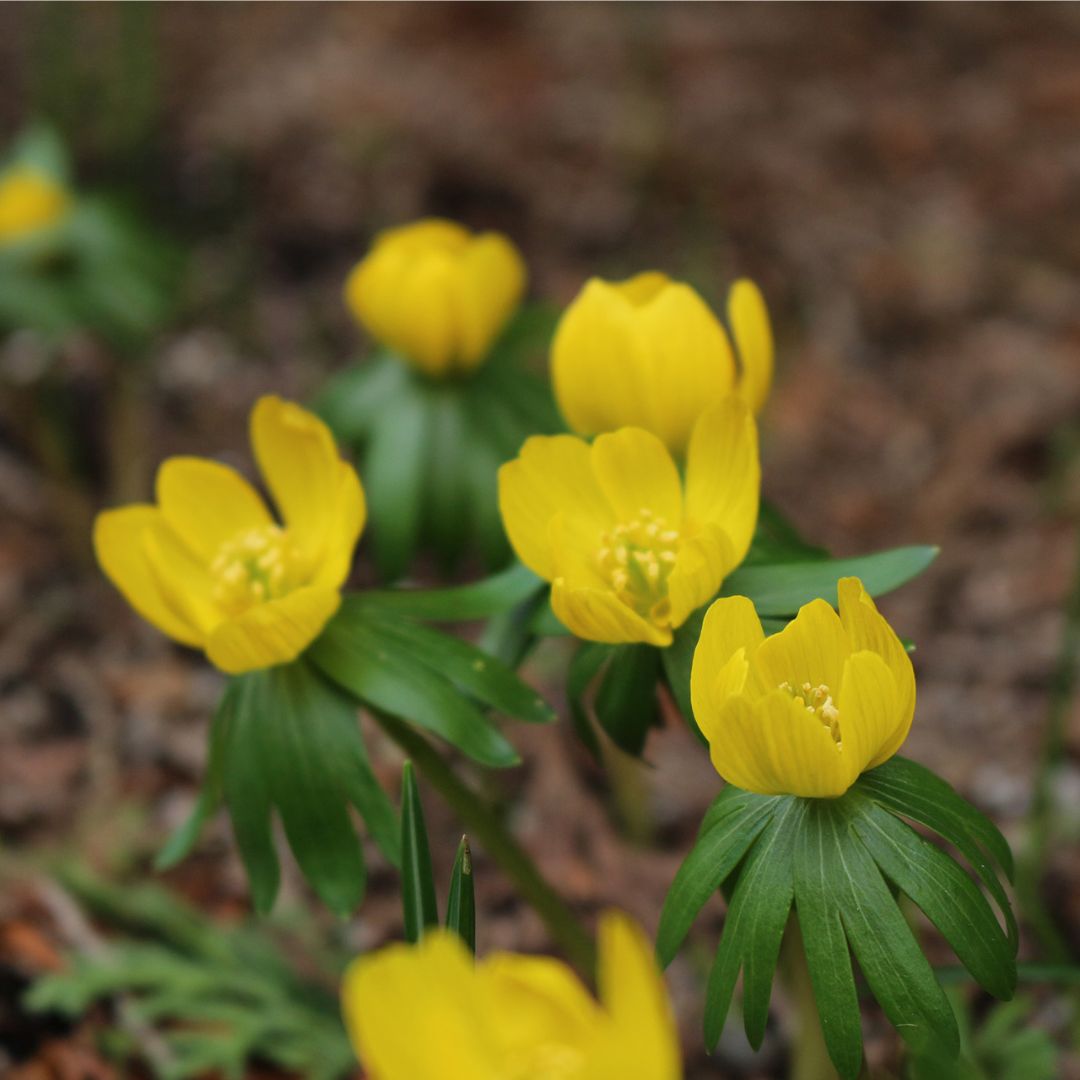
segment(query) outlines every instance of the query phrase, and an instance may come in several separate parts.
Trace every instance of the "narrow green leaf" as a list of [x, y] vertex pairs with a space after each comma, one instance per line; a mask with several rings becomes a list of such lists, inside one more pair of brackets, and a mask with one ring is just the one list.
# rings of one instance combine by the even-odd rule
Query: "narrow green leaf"
[[401, 840], [402, 862], [402, 899], [404, 915], [404, 932], [406, 940], [411, 943], [419, 942], [426, 927], [438, 925], [438, 914], [428, 840], [422, 807], [411, 762], [406, 761], [403, 770], [402, 789]]
[[656, 688], [661, 666], [659, 651], [651, 645], [622, 645], [614, 648], [609, 662], [601, 677], [594, 704], [595, 713], [600, 725], [616, 745], [631, 755], [640, 756], [644, 748], [649, 730], [658, 720], [658, 704], [656, 698]]
[[364, 484], [370, 508], [375, 561], [382, 580], [391, 581], [401, 576], [409, 566], [416, 548], [424, 502], [424, 466], [427, 459], [430, 421], [428, 400], [422, 388], [416, 387], [412, 393], [397, 395], [393, 408], [385, 410], [373, 423], [364, 469]]
[[[729, 809], [725, 816], [714, 818], [709, 828], [704, 828], [677, 873], [665, 898], [656, 938], [656, 952], [661, 966], [667, 967], [675, 956], [699, 911], [735, 868], [770, 820], [777, 807], [775, 800], [752, 797], [739, 803], [724, 803]], [[729, 787], [724, 791], [738, 791]]]
[[314, 404], [314, 409], [328, 425], [339, 442], [354, 445], [367, 441], [376, 419], [395, 408], [395, 399], [406, 391], [406, 384], [414, 377], [403, 362], [384, 352], [336, 373], [324, 384]]
[[428, 457], [425, 470], [425, 513], [435, 545], [435, 552], [440, 566], [447, 572], [456, 564], [471, 528], [470, 513], [472, 506], [467, 496], [468, 488], [467, 460], [473, 438], [463, 407], [461, 391], [456, 385], [442, 385], [428, 388], [429, 408]]
[[930, 546], [910, 546], [871, 555], [840, 559], [817, 559], [800, 562], [740, 567], [723, 583], [722, 596], [743, 595], [752, 599], [760, 616], [793, 616], [801, 606], [816, 598], [822, 598], [835, 605], [838, 579], [847, 576], [859, 576], [870, 595], [877, 596], [889, 592], [922, 573], [938, 555], [938, 548]]
[[486, 441], [474, 438], [468, 448], [465, 461], [465, 475], [466, 495], [470, 508], [469, 517], [472, 523], [470, 542], [480, 554], [484, 564], [489, 570], [504, 566], [511, 561], [512, 552], [505, 533], [498, 505], [497, 488], [497, 473], [503, 458], [492, 450]]
[[434, 732], [482, 764], [498, 767], [513, 765], [519, 760], [517, 753], [487, 717], [456, 692], [453, 686], [411, 655], [407, 649], [381, 634], [363, 619], [351, 618], [335, 617], [305, 655], [332, 681], [361, 700], [404, 720]]
[[457, 622], [487, 618], [514, 607], [545, 587], [541, 579], [520, 563], [516, 563], [503, 572], [472, 584], [436, 590], [399, 589], [389, 590], [368, 590], [359, 598], [365, 603], [405, 616], [436, 621]]
[[471, 853], [467, 836], [463, 836], [458, 849], [453, 869], [447, 904], [446, 926], [460, 936], [471, 952], [475, 953], [475, 897]]
[[831, 834], [827, 815], [814, 812], [806, 815], [802, 834], [794, 854], [796, 912], [823, 1035], [831, 1059], [844, 1080], [856, 1080], [862, 1069], [863, 1050], [860, 1009], [847, 940], [844, 930], [836, 891], [844, 872]]
[[694, 717], [690, 697], [690, 677], [693, 657], [700, 634], [707, 607], [703, 607], [690, 615], [686, 622], [675, 632], [672, 644], [661, 651], [661, 658], [668, 685], [679, 709], [687, 723], [703, 744], [708, 744]]
[[499, 660], [462, 640], [376, 608], [364, 605], [361, 598], [346, 598], [342, 606], [349, 610], [341, 617], [361, 620], [370, 624], [380, 636], [398, 643], [419, 660], [486, 705], [515, 718], [534, 723], [547, 723], [557, 718], [554, 710], [513, 671]]
[[837, 896], [843, 926], [868, 985], [902, 1038], [917, 1052], [935, 1046], [955, 1057], [959, 1049], [959, 1037], [952, 1009], [870, 854], [852, 832], [853, 805], [846, 800], [808, 800], [808, 816], [819, 815], [825, 843], [834, 846], [833, 866], [839, 877], [832, 887]]
[[705, 1009], [705, 1041], [711, 1051], [720, 1038], [740, 968], [745, 968], [744, 1023], [748, 1039], [759, 1044], [764, 1031], [770, 987], [784, 927], [790, 909], [793, 892], [791, 855], [800, 820], [804, 812], [805, 800], [787, 799], [776, 810], [750, 849], [735, 885], [716, 959], [709, 977]]
[[258, 733], [252, 732], [248, 751], [259, 759], [293, 853], [305, 877], [324, 902], [339, 915], [349, 915], [361, 903], [366, 879], [362, 850], [331, 763], [327, 760], [319, 733], [336, 712], [356, 721], [351, 705], [302, 661], [258, 672], [256, 701], [251, 702], [251, 724], [259, 724]]
[[1015, 951], [1002, 931], [989, 905], [973, 882], [953, 860], [919, 836], [907, 825], [865, 796], [853, 821], [853, 827], [871, 855], [888, 878], [919, 906], [949, 942], [960, 959], [980, 984], [998, 998], [1006, 999], [1012, 997], [1016, 982]]
[[746, 566], [828, 559], [830, 555], [825, 549], [807, 542], [777, 508], [766, 500], [762, 500], [759, 507], [759, 515], [750, 549], [742, 565]]
[[950, 785], [921, 765], [897, 755], [879, 767], [862, 775], [854, 786], [885, 808], [931, 829], [957, 848], [976, 871], [995, 901], [1005, 920], [1008, 939], [1015, 945], [1018, 939], [1018, 930], [1014, 913], [987, 852], [1011, 880], [1013, 872], [1013, 859], [1008, 843], [993, 823], [959, 795]]

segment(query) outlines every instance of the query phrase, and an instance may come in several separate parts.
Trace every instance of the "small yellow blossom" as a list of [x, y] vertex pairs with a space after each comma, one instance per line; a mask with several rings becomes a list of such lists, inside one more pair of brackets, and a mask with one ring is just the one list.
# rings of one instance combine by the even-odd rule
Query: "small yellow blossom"
[[455, 934], [432, 931], [417, 946], [395, 945], [355, 961], [344, 976], [343, 1011], [353, 1045], [372, 1080], [677, 1080], [682, 1075], [675, 1027], [667, 995], [648, 942], [630, 918], [611, 911], [601, 919], [599, 939], [599, 1004], [595, 1001], [568, 967], [552, 958], [499, 953], [475, 963]]
[[456, 223], [439, 219], [426, 219], [380, 233], [368, 255], [353, 269], [345, 285], [346, 302], [356, 319], [378, 340], [428, 376], [439, 378], [471, 372], [482, 364], [492, 344], [520, 302], [526, 283], [525, 265], [516, 247], [504, 236], [491, 231], [475, 235]]
[[562, 316], [552, 347], [552, 376], [557, 402], [570, 427], [586, 437], [626, 426], [641, 427], [658, 435], [675, 455], [685, 452], [694, 424], [703, 411], [733, 392], [744, 398], [756, 414], [767, 399], [772, 376], [773, 346], [768, 314], [760, 292], [751, 280], [741, 279], [732, 286], [728, 299], [728, 316], [737, 349], [733, 351], [723, 326], [698, 294], [687, 284], [675, 282], [662, 273], [646, 272], [619, 283], [592, 278]]
[[94, 528], [94, 545], [99, 564], [136, 611], [174, 640], [204, 650], [211, 661], [226, 673], [239, 673], [293, 661], [319, 634], [340, 605], [340, 595], [366, 515], [364, 494], [356, 470], [341, 460], [327, 425], [307, 410], [271, 395], [258, 400], [251, 414], [251, 442], [260, 471], [283, 520], [276, 523], [258, 492], [236, 470], [212, 460], [179, 456], [163, 462], [156, 477], [156, 505], [138, 504], [99, 513]]
[[915, 677], [908, 653], [857, 578], [850, 577], [838, 582], [839, 614], [821, 598], [802, 607], [793, 623], [767, 639], [750, 600], [745, 597], [720, 598], [708, 610], [692, 663], [691, 693], [695, 719], [710, 744], [713, 765], [724, 779], [738, 787], [765, 795], [788, 794], [809, 797], [840, 797], [863, 771], [881, 765], [900, 749], [910, 729], [915, 705]]
[[56, 223], [69, 212], [71, 199], [67, 191], [44, 173], [26, 166], [15, 166], [0, 176], [0, 244], [13, 242]]
[[573, 435], [535, 436], [526, 441], [517, 459], [502, 466], [499, 473], [500, 509], [510, 542], [523, 563], [552, 584], [551, 603], [556, 616], [578, 637], [606, 643], [645, 642], [664, 647], [689, 614], [715, 596], [725, 576], [741, 562], [748, 550], [757, 518], [760, 480], [756, 425], [745, 403], [731, 396], [702, 415], [690, 440], [684, 485], [673, 458], [656, 434], [631, 427], [599, 436], [591, 446]]

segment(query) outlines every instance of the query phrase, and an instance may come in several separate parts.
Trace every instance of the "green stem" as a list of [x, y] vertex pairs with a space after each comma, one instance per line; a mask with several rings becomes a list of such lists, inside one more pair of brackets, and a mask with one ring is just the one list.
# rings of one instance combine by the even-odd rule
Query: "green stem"
[[832, 1063], [824, 1040], [816, 1001], [804, 950], [801, 931], [794, 915], [789, 920], [782, 944], [781, 972], [795, 1011], [794, 1027], [790, 1037], [790, 1080], [837, 1080], [838, 1074]]
[[400, 747], [459, 817], [472, 840], [476, 840], [499, 866], [541, 918], [551, 934], [573, 964], [591, 977], [595, 969], [595, 943], [566, 903], [542, 876], [531, 858], [515, 839], [502, 822], [466, 784], [461, 781], [426, 739], [400, 720], [381, 712], [373, 712], [375, 718], [387, 735]]

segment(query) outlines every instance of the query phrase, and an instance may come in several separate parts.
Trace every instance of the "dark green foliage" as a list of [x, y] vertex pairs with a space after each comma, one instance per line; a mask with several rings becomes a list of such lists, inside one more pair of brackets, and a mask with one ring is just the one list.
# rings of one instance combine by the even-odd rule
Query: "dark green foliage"
[[427, 831], [413, 769], [411, 762], [406, 762], [403, 769], [402, 788], [401, 850], [402, 896], [405, 939], [411, 943], [419, 942], [426, 927], [438, 925], [439, 920]]
[[[1016, 983], [1014, 921], [995, 873], [1012, 871], [1007, 846], [993, 825], [944, 783], [915, 764], [897, 757], [863, 776], [842, 798], [812, 800], [786, 796], [758, 796], [727, 786], [708, 811], [695, 845], [675, 879], [666, 900], [657, 937], [657, 954], [664, 965], [672, 960], [702, 904], [722, 886], [729, 895], [727, 918], [710, 980], [706, 1010], [706, 1039], [711, 1047], [720, 1036], [740, 970], [744, 981], [744, 1023], [750, 1044], [758, 1047], [764, 1034], [771, 983], [784, 927], [792, 911], [797, 916], [826, 1043], [835, 1066], [844, 1078], [858, 1076], [862, 1061], [860, 1018], [851, 954], [886, 1014], [915, 1052], [954, 1059], [960, 1044], [952, 1010], [897, 903], [895, 889], [915, 903], [939, 929], [973, 977], [994, 996], [1010, 998]], [[896, 815], [926, 823], [965, 854], [1002, 908], [1008, 933], [1004, 932], [981, 890], [951, 857], [924, 839]]]

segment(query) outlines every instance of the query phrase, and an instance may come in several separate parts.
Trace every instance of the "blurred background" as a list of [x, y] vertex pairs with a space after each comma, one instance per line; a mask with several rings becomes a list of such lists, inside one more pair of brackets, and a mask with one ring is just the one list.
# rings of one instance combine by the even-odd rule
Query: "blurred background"
[[[565, 304], [589, 275], [619, 276], [654, 267], [691, 280], [716, 304], [737, 274], [758, 280], [772, 309], [778, 341], [778, 383], [763, 419], [765, 490], [809, 538], [845, 555], [921, 541], [942, 545], [937, 564], [882, 605], [900, 633], [918, 642], [919, 709], [906, 753], [939, 771], [1000, 824], [1019, 852], [1025, 958], [1059, 965], [1049, 981], [1025, 986], [1016, 1026], [1039, 1033], [1048, 1076], [1080, 1076], [1070, 1045], [1078, 992], [1065, 967], [1080, 953], [1080, 715], [1073, 686], [1080, 629], [1077, 522], [1080, 474], [1080, 9], [1073, 5], [261, 4], [6, 5], [0, 9], [0, 152], [33, 121], [48, 121], [67, 147], [76, 189], [109, 198], [161, 248], [168, 304], [128, 339], [77, 326], [49, 341], [9, 317], [0, 344], [0, 1074], [19, 1078], [119, 1076], [128, 1057], [149, 1075], [167, 1075], [174, 1048], [125, 984], [69, 987], [71, 1008], [28, 1012], [22, 996], [44, 972], [149, 940], [230, 941], [242, 930], [248, 892], [225, 822], [217, 821], [192, 859], [161, 879], [148, 866], [164, 835], [189, 812], [204, 768], [207, 720], [221, 687], [216, 673], [139, 621], [93, 567], [87, 523], [99, 506], [148, 495], [154, 464], [176, 451], [246, 462], [245, 416], [255, 395], [269, 390], [305, 399], [365, 346], [341, 303], [342, 280], [379, 228], [435, 213], [507, 232], [525, 251], [535, 294]], [[583, 914], [616, 903], [654, 930], [662, 897], [719, 782], [683, 728], [675, 722], [653, 736], [639, 784], [645, 820], [631, 820], [568, 731], [512, 730], [526, 765], [484, 782], [504, 796], [520, 838]], [[295, 877], [285, 883], [279, 951], [332, 1000], [333, 982], [314, 958], [371, 947], [401, 932], [395, 877], [374, 852], [370, 899], [350, 926], [332, 926]], [[731, 1032], [712, 1061], [700, 1054], [700, 979], [721, 924], [717, 902], [670, 973], [692, 1077], [780, 1076], [783, 1040], [773, 1032], [757, 1058]], [[544, 929], [478, 851], [479, 948], [545, 949]], [[262, 1031], [236, 1039], [235, 1076], [274, 1076], [290, 1070]], [[218, 1018], [248, 1032], [272, 1008], [315, 1031], [282, 979], [279, 997]], [[436, 864], [446, 870], [458, 840], [454, 818], [426, 798]], [[897, 1069], [898, 1046], [882, 1019], [867, 1013], [868, 1058], [874, 1068]], [[183, 970], [155, 967], [144, 979], [196, 985], [208, 962], [193, 944]], [[542, 686], [565, 661], [558, 648], [538, 655], [531, 674]], [[959, 983], [958, 998], [977, 1022], [988, 1005]], [[380, 776], [394, 788], [400, 759], [381, 747]], [[227, 1075], [213, 1056], [197, 1075]], [[301, 1054], [292, 1074], [318, 1075]], [[150, 879], [163, 895], [127, 887]]]

